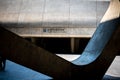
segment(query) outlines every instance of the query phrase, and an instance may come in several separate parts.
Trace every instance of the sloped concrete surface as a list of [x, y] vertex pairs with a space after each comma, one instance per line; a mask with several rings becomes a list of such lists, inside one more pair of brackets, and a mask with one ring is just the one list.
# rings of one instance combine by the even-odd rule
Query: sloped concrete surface
[[[47, 80], [52, 79], [52, 77], [45, 75], [41, 73], [39, 73], [37, 72], [22, 66], [18, 64], [12, 62], [8, 60], [7, 59], [6, 67], [5, 71], [1, 71], [0, 74], [0, 80], [39, 80], [37, 79], [42, 80]], [[103, 79], [104, 80], [120, 80], [120, 62], [119, 64], [120, 60], [120, 56], [117, 56], [106, 73]], [[59, 56], [66, 59], [67, 60], [71, 61], [72, 60], [74, 59], [70, 57], [72, 56], [72, 55], [56, 54]], [[80, 55], [73, 55], [74, 57], [75, 58], [76, 56], [76, 58]]]

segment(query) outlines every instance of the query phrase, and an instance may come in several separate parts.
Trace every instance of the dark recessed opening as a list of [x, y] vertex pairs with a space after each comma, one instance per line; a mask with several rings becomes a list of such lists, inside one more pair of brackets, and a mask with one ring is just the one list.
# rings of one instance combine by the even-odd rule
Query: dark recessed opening
[[[86, 46], [89, 40], [89, 38], [74, 38], [75, 40], [74, 52], [72, 52], [71, 47], [71, 38], [35, 38], [34, 37], [35, 41], [34, 43], [38, 46], [43, 48], [51, 52], [57, 54], [55, 53], [62, 54], [81, 54]], [[31, 38], [26, 38], [26, 40], [31, 41]]]
[[53, 53], [70, 53], [70, 39], [68, 38], [38, 38], [36, 42], [37, 42], [37, 45], [42, 47], [47, 50]]

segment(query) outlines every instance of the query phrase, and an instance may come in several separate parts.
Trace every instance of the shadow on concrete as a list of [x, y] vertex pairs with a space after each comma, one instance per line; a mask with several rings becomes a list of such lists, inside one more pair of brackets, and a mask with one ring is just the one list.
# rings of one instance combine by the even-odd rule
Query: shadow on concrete
[[105, 75], [103, 79], [104, 80], [120, 80], [120, 77], [116, 77], [108, 75]]

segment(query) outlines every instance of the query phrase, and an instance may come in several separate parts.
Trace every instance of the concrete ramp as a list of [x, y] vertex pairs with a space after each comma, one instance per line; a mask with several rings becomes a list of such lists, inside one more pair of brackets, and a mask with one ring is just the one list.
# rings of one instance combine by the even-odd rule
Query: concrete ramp
[[[102, 20], [94, 34], [84, 51], [80, 58], [72, 62], [70, 62], [62, 58], [58, 57], [58, 56], [47, 51], [42, 48], [38, 47], [31, 43], [27, 41], [15, 34], [3, 28], [2, 29], [3, 25], [1, 25], [0, 30], [0, 37], [1, 35], [0, 44], [0, 49], [1, 57], [5, 58], [14, 62], [22, 65], [37, 71], [41, 73], [43, 73], [54, 78], [55, 79], [64, 79], [66, 80], [71, 79], [75, 79], [75, 78], [83, 80], [90, 80], [88, 79], [95, 80], [101, 80], [107, 70], [117, 54], [120, 52], [120, 36], [119, 38], [120, 32], [120, 17], [119, 12], [120, 14], [120, 9], [118, 9], [120, 6], [120, 1], [118, 0], [111, 0], [111, 3], [108, 10]], [[114, 15], [115, 16], [110, 16], [110, 15]]]

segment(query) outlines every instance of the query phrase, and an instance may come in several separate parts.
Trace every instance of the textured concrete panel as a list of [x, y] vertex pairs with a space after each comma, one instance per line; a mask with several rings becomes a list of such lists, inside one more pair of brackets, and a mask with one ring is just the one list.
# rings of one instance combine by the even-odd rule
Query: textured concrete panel
[[96, 9], [97, 7], [96, 4], [97, 6], [96, 1], [93, 1], [79, 0], [74, 1], [76, 0], [70, 0], [70, 22], [69, 26], [72, 27], [96, 27]]
[[[16, 33], [16, 32], [21, 34], [18, 35], [26, 36], [24, 35], [39, 36], [52, 37], [58, 35], [59, 37], [62, 36], [70, 37], [70, 35], [72, 35], [71, 37], [76, 37], [81, 36], [88, 37], [92, 36], [93, 33], [105, 12], [108, 6], [109, 2], [108, 1], [84, 0], [44, 0], [5, 0], [0, 0], [0, 21], [1, 23], [5, 23], [7, 26], [4, 27], [9, 27], [9, 29]], [[16, 28], [15, 30], [15, 27], [19, 27], [21, 28]], [[26, 30], [30, 30], [31, 31], [26, 31]], [[52, 33], [51, 31], [52, 29]], [[7, 23], [9, 24], [6, 24]], [[30, 28], [32, 29], [29, 29]], [[69, 28], [71, 29], [68, 29]], [[91, 28], [93, 29], [90, 29]], [[23, 32], [20, 32], [21, 31]], [[38, 34], [39, 33], [41, 34]]]
[[19, 13], [20, 11], [21, 6], [22, 4], [22, 0], [0, 0], [0, 13]]
[[49, 0], [46, 0], [45, 8], [43, 22], [43, 27], [68, 27], [69, 17], [69, 0], [51, 0], [53, 1]]
[[19, 19], [19, 23], [39, 23], [37, 22], [41, 23], [42, 21], [43, 12], [44, 8], [44, 4], [45, 0], [22, 0], [22, 5], [20, 11]]

